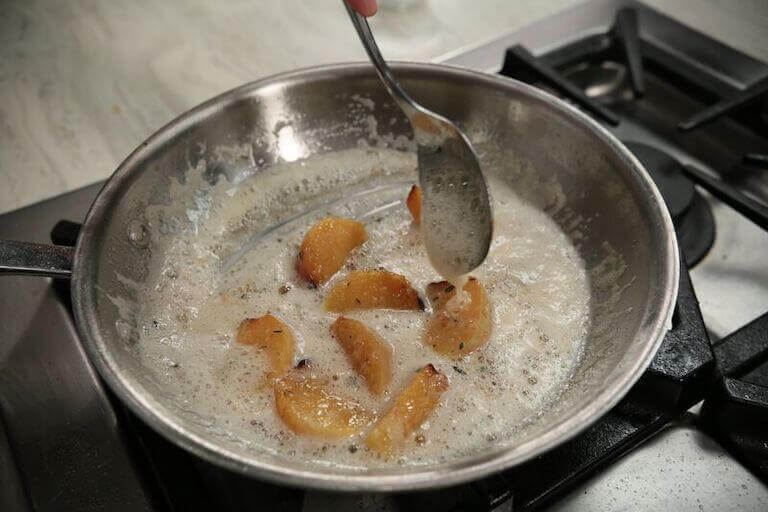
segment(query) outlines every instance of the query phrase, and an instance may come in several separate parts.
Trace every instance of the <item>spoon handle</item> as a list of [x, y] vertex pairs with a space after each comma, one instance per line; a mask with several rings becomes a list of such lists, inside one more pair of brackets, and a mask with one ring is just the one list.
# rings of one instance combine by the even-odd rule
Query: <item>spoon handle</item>
[[374, 65], [379, 76], [388, 90], [390, 94], [409, 118], [419, 110], [413, 105], [413, 101], [402, 88], [395, 78], [380, 52], [374, 38], [367, 20], [362, 16], [349, 7], [346, 1], [342, 1], [371, 61]]

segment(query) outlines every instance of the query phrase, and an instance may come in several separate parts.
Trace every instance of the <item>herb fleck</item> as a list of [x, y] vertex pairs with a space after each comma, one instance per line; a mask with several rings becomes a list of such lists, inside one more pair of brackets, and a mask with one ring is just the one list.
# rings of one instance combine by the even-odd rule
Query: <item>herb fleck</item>
[[464, 342], [460, 342], [459, 346], [459, 350], [463, 350], [464, 346]]
[[466, 372], [462, 369], [456, 366], [452, 366], [455, 371], [460, 374], [465, 375], [466, 375]]
[[282, 330], [273, 330], [273, 333], [282, 333]]

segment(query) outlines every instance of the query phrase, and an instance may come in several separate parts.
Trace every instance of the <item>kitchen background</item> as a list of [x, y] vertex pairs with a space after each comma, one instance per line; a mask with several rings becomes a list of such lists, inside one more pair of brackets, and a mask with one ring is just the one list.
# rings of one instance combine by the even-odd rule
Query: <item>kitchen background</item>
[[[128, 153], [155, 130], [194, 105], [238, 85], [282, 71], [329, 62], [363, 60], [365, 56], [339, 0], [232, 0], [216, 2], [201, 0], [135, 0], [128, 2], [89, 0], [0, 0], [0, 214], [106, 178]], [[415, 0], [406, 8], [382, 8], [371, 24], [387, 59], [440, 60], [442, 56], [496, 37], [580, 2], [578, 0]], [[768, 0], [647, 0], [647, 4], [755, 58], [768, 62]]]
[[[82, 219], [100, 184], [126, 155], [156, 129], [190, 107], [228, 89], [277, 72], [316, 64], [365, 58], [338, 0], [272, 1], [120, 0], [0, 0], [0, 213], [92, 183], [96, 185], [0, 217], [0, 238], [73, 244], [79, 225], [57, 221]], [[768, 272], [764, 255], [768, 253], [768, 212], [758, 207], [744, 209], [743, 193], [722, 203], [700, 189], [676, 223], [681, 241], [692, 233], [718, 233], [707, 256], [689, 272], [700, 305], [696, 307], [687, 277], [680, 282], [689, 291], [678, 298], [678, 325], [665, 340], [661, 371], [648, 372], [664, 379], [695, 367], [679, 383], [686, 393], [685, 408], [706, 396], [707, 401], [688, 410], [638, 415], [629, 399], [583, 435], [537, 462], [458, 489], [460, 497], [491, 504], [494, 512], [545, 506], [547, 511], [612, 510], [768, 510], [767, 445], [733, 428], [714, 428], [721, 419], [750, 428], [763, 403], [735, 415], [729, 397], [713, 396], [701, 386], [715, 366], [729, 369], [727, 380], [747, 377], [761, 389], [768, 385], [768, 356], [763, 341], [768, 339]], [[0, 297], [0, 510], [96, 510], [139, 507], [160, 492], [157, 507], [244, 510], [257, 505], [301, 512], [367, 510], [437, 510], [456, 493], [426, 493], [419, 502], [411, 495], [342, 495], [317, 491], [290, 491], [233, 475], [195, 458], [153, 433], [106, 395], [81, 349], [68, 304], [67, 282], [5, 276]], [[384, 9], [371, 21], [387, 58], [442, 61], [446, 56], [480, 69], [499, 69], [507, 49], [520, 41], [551, 64], [556, 49], [590, 26], [604, 32], [615, 22], [619, 0], [592, 0], [568, 12], [579, 0], [404, 0], [415, 5], [403, 10]], [[672, 40], [659, 54], [696, 67], [723, 53], [705, 37], [713, 37], [768, 63], [768, 0], [641, 0], [702, 33], [684, 35], [678, 25], [647, 48]], [[660, 146], [671, 150], [679, 140], [715, 159], [691, 160], [690, 151], [672, 152], [685, 163], [710, 171], [718, 186], [742, 186], [745, 175], [760, 186], [746, 190], [768, 198], [761, 162], [743, 163], [744, 148], [766, 154], [765, 112], [746, 108], [680, 137], [666, 135]], [[667, 92], [612, 105], [625, 116], [615, 133], [636, 127], [631, 118], [646, 114], [666, 132], [700, 107], [701, 92], [690, 86], [663, 87], [670, 75], [648, 60], [646, 86]], [[765, 78], [766, 66], [734, 53], [718, 61], [716, 81], [744, 88], [743, 76]], [[637, 8], [645, 36], [666, 32], [670, 22]], [[669, 355], [691, 353], [701, 356], [676, 359], [684, 365], [662, 366]], [[505, 34], [507, 39], [466, 54], [462, 51]], [[714, 360], [699, 317], [700, 309], [714, 347]], [[730, 128], [753, 135], [735, 143]], [[525, 66], [512, 66], [506, 71], [515, 76]]]

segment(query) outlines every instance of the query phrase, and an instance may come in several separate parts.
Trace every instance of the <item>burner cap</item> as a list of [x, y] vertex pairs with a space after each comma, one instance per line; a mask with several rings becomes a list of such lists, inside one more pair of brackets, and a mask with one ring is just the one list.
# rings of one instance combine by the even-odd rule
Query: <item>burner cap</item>
[[660, 150], [641, 143], [629, 142], [625, 145], [639, 159], [651, 176], [663, 197], [674, 223], [679, 245], [688, 267], [692, 267], [706, 255], [714, 242], [715, 227], [714, 220], [710, 206], [696, 191], [692, 182], [683, 173], [676, 159]]
[[627, 73], [626, 67], [622, 64], [614, 61], [607, 60], [597, 65], [585, 62], [564, 70], [562, 74], [584, 91], [588, 97], [604, 100], [610, 99], [610, 96], [621, 96]]

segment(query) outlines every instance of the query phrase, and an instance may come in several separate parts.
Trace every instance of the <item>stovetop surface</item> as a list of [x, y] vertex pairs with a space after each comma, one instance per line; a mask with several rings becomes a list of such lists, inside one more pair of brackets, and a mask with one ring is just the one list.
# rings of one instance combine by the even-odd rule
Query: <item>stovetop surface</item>
[[[65, 301], [66, 288], [46, 280], [23, 277], [4, 277], [0, 300], [0, 510], [94, 510], [115, 509], [148, 510], [183, 509], [200, 506], [199, 495], [177, 486], [170, 489], [157, 481], [165, 461], [176, 460], [173, 479], [208, 489], [218, 500], [204, 505], [240, 510], [266, 503], [278, 504], [284, 510], [393, 510], [405, 508], [403, 498], [390, 495], [344, 495], [311, 491], [299, 493], [249, 480], [207, 465], [163, 441], [129, 414], [105, 389], [84, 355]], [[698, 405], [672, 420], [661, 433], [583, 482], [549, 507], [553, 510], [661, 509], [673, 506], [680, 510], [768, 510], [768, 488], [700, 428], [701, 418]], [[710, 337], [715, 342], [768, 310], [768, 267], [763, 256], [768, 253], [768, 234], [726, 205], [703, 192], [715, 218], [716, 234], [710, 252], [689, 272]], [[454, 55], [448, 62], [494, 72], [501, 68], [506, 50], [520, 43], [537, 56], [589, 34], [594, 36], [609, 30], [620, 7], [637, 5], [631, 1], [596, 0], [483, 46]], [[0, 217], [0, 238], [49, 242], [51, 229], [61, 218], [80, 222], [101, 184], [97, 184]], [[641, 140], [667, 151], [680, 161], [721, 175], [734, 186], [749, 190], [760, 199], [768, 198], [761, 188], [768, 176], [721, 173], [724, 166], [732, 170], [737, 163], [723, 160], [707, 146], [703, 151], [684, 151], [633, 123], [624, 121], [614, 131], [625, 140]], [[727, 60], [738, 69], [719, 69], [723, 78], [713, 86], [724, 93], [745, 89], [768, 76], [764, 65], [742, 56]], [[640, 26], [646, 36], [663, 45], [663, 33], [650, 33], [642, 18], [654, 14], [643, 11]], [[713, 134], [724, 133], [733, 127], [715, 125]], [[497, 510], [510, 510], [512, 500], [497, 504]], [[162, 453], [153, 459], [142, 455], [147, 449]], [[607, 100], [604, 106], [628, 114]], [[678, 51], [691, 40], [679, 41]], [[696, 109], [688, 105], [686, 115]]]

